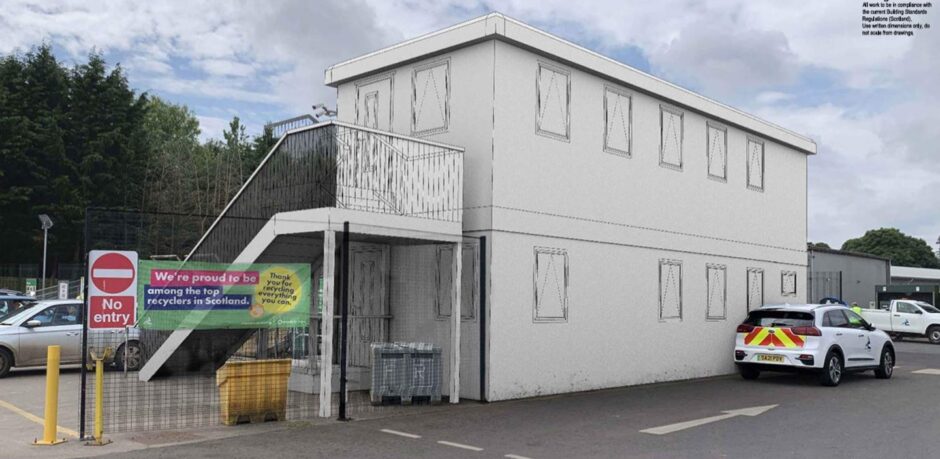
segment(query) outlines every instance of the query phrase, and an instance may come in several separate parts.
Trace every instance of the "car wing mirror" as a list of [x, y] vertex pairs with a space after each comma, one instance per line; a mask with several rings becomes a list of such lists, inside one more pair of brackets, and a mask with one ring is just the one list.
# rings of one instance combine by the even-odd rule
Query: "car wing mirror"
[[28, 328], [33, 328], [38, 327], [42, 325], [42, 321], [34, 319], [28, 321], [23, 325]]

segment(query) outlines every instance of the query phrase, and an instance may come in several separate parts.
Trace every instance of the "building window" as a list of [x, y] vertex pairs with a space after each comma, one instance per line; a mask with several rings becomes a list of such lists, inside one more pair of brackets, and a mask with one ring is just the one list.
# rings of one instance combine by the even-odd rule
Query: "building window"
[[618, 89], [605, 87], [604, 107], [605, 115], [604, 148], [607, 152], [630, 157], [631, 153], [631, 140], [632, 100], [630, 95]]
[[678, 170], [682, 170], [683, 114], [681, 111], [665, 106], [661, 106], [661, 134], [660, 165]]
[[708, 177], [723, 181], [727, 181], [727, 128], [709, 122], [706, 124], [707, 134], [707, 163]]
[[763, 304], [764, 299], [763, 294], [763, 270], [759, 268], [747, 268], [747, 311], [751, 311], [760, 308]]
[[724, 320], [726, 317], [726, 301], [727, 297], [726, 278], [726, 265], [706, 264], [707, 284], [707, 291], [706, 318], [710, 320]]
[[764, 191], [764, 175], [765, 170], [764, 163], [764, 142], [760, 140], [749, 137], [747, 141], [747, 184], [748, 188], [759, 191]]
[[[471, 321], [475, 319], [479, 295], [479, 267], [479, 253], [477, 245], [464, 243], [462, 254], [461, 309], [461, 318], [465, 321]], [[437, 292], [436, 311], [438, 319], [451, 318], [453, 299], [452, 293], [453, 283], [453, 259], [454, 249], [453, 245], [440, 245], [437, 250]]]
[[793, 271], [781, 271], [781, 296], [797, 296], [797, 273]]
[[533, 317], [535, 322], [567, 322], [568, 257], [565, 249], [535, 247], [534, 286], [535, 301]]
[[537, 78], [537, 133], [546, 136], [567, 141], [570, 137], [570, 72], [545, 63], [539, 63]]
[[682, 298], [681, 261], [673, 260], [661, 259], [659, 265], [659, 286], [660, 320], [682, 319]]
[[430, 134], [446, 131], [449, 124], [449, 99], [450, 91], [449, 68], [449, 59], [415, 67], [412, 77], [412, 134]]

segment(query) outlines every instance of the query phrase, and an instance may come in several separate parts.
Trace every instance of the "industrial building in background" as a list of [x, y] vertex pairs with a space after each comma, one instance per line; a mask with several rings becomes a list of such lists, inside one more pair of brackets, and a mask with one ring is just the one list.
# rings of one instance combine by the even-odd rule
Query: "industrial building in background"
[[878, 300], [876, 286], [891, 283], [891, 275], [893, 268], [889, 259], [867, 254], [811, 246], [808, 250], [808, 284], [806, 302], [815, 303], [827, 298], [843, 300], [847, 304], [857, 303], [861, 308], [875, 308]]

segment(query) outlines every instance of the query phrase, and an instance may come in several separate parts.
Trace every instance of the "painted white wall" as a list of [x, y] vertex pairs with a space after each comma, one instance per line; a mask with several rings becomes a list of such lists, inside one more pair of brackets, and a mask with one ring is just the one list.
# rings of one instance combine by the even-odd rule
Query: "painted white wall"
[[[764, 268], [764, 297], [766, 303], [797, 302], [806, 296], [804, 286], [798, 284], [797, 296], [784, 297], [780, 293], [780, 269], [797, 271], [800, 280], [805, 276], [805, 269], [775, 263], [682, 253], [549, 237], [499, 233], [494, 237], [491, 279], [493, 306], [490, 310], [490, 374], [489, 399], [498, 400], [717, 375], [733, 372], [732, 353], [736, 327], [746, 316], [746, 269]], [[535, 323], [533, 319], [534, 297], [533, 277], [534, 245], [567, 250], [569, 264], [568, 321], [563, 323]], [[663, 257], [682, 261], [682, 320], [659, 320], [659, 261]], [[727, 311], [725, 320], [706, 320], [706, 263], [724, 264], [727, 270]]]

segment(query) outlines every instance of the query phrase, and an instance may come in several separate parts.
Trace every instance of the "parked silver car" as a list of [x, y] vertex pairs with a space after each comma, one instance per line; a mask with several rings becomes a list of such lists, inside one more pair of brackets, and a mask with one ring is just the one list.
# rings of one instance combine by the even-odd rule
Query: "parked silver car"
[[[46, 364], [48, 345], [61, 345], [60, 360], [62, 364], [82, 363], [82, 313], [84, 306], [80, 300], [41, 301], [32, 307], [0, 317], [0, 377], [6, 376], [13, 367], [41, 366]], [[108, 363], [123, 368], [125, 360], [129, 371], [139, 370], [142, 360], [138, 328], [129, 328], [125, 339], [125, 330], [89, 330], [88, 342], [90, 350], [100, 351], [109, 346], [114, 352]]]

